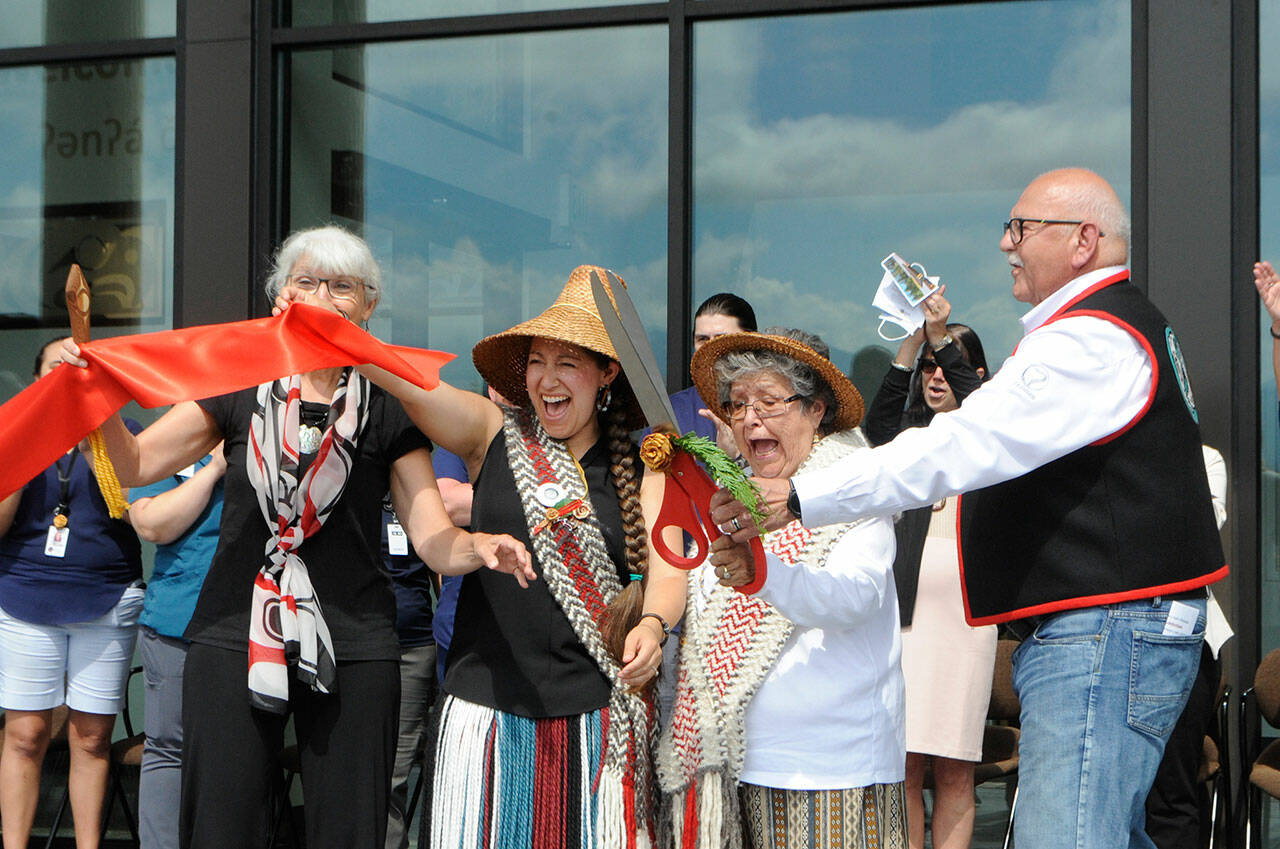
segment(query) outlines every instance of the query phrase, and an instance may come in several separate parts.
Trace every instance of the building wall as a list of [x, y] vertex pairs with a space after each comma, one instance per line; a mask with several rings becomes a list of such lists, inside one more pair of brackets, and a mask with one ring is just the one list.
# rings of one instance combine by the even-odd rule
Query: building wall
[[1226, 455], [1232, 475], [1229, 545], [1234, 575], [1220, 590], [1240, 634], [1229, 655], [1234, 680], [1245, 681], [1280, 623], [1267, 599], [1274, 574], [1273, 472], [1262, 445], [1276, 429], [1261, 352], [1257, 305], [1247, 274], [1266, 226], [1259, 186], [1259, 9], [1249, 1], [1023, 0], [965, 4], [815, 0], [689, 0], [562, 10], [539, 3], [378, 0], [272, 3], [198, 2], [48, 0], [38, 22], [20, 0], [0, 2], [0, 148], [10, 160], [0, 187], [0, 358], [0, 394], [7, 398], [25, 384], [34, 347], [62, 325], [55, 294], [68, 255], [94, 265], [99, 335], [178, 327], [265, 315], [261, 286], [273, 247], [288, 230], [334, 219], [364, 231], [388, 270], [389, 289], [372, 328], [389, 341], [453, 349], [462, 355], [447, 378], [475, 387], [465, 352], [472, 341], [542, 309], [576, 263], [600, 262], [621, 272], [633, 290], [674, 389], [686, 384], [691, 308], [713, 291], [736, 291], [754, 302], [764, 324], [803, 325], [822, 333], [868, 395], [894, 346], [877, 338], [872, 298], [880, 257], [896, 250], [942, 277], [959, 318], [978, 328], [995, 362], [1016, 342], [1019, 307], [1010, 297], [998, 229], [1023, 184], [1042, 170], [1072, 163], [1093, 167], [1113, 181], [1134, 212], [1134, 275], [1171, 318], [1187, 354], [1206, 438]]

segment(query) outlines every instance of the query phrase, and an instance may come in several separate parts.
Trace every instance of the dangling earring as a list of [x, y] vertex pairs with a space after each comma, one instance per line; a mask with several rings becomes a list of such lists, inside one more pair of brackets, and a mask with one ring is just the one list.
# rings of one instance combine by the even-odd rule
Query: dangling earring
[[598, 391], [595, 407], [600, 412], [607, 412], [612, 401], [612, 392], [609, 385], [605, 383]]

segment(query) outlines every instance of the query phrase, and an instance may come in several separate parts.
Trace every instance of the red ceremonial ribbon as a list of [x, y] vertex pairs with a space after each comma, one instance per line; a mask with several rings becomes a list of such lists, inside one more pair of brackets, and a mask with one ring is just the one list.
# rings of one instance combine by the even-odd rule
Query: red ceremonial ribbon
[[336, 312], [297, 303], [276, 317], [97, 340], [80, 345], [88, 368], [58, 367], [0, 407], [0, 499], [20, 489], [132, 399], [149, 408], [225, 394], [289, 375], [351, 365], [370, 363], [427, 390], [439, 384], [439, 369], [454, 358], [454, 354], [382, 343]]

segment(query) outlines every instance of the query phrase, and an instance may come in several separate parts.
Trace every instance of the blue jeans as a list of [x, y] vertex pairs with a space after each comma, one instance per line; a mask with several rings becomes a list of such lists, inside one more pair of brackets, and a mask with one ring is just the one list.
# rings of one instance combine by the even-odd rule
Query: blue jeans
[[1014, 686], [1021, 702], [1019, 794], [1015, 823], [1015, 844], [1036, 849], [1114, 849], [1125, 846], [1154, 849], [1145, 832], [1145, 802], [1167, 740], [1185, 705], [1198, 665], [1204, 625], [1204, 599], [1184, 602], [1198, 609], [1197, 623], [1191, 635], [1162, 635], [1171, 601], [1157, 598], [1064, 612], [1046, 618], [1013, 655]]

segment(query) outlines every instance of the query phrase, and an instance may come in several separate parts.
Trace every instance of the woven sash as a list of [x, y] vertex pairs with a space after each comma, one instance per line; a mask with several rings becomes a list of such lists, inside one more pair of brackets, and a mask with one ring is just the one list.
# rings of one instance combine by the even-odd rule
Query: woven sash
[[504, 430], [509, 461], [524, 510], [530, 537], [550, 592], [569, 620], [573, 630], [612, 685], [607, 717], [606, 745], [601, 770], [597, 817], [601, 846], [635, 846], [638, 834], [647, 837], [651, 830], [652, 772], [648, 749], [652, 703], [618, 684], [619, 666], [607, 649], [601, 627], [608, 604], [623, 589], [594, 512], [582, 520], [567, 516], [539, 530], [547, 511], [535, 496], [538, 485], [556, 482], [570, 499], [590, 500], [573, 458], [563, 442], [550, 438], [529, 410], [505, 408]]

